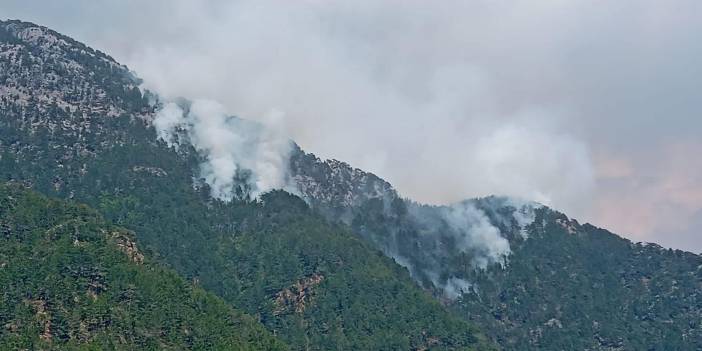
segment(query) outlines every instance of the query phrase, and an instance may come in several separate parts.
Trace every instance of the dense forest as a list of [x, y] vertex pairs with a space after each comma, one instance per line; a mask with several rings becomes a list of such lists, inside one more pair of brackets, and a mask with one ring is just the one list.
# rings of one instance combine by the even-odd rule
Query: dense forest
[[[405, 269], [359, 238], [345, 226], [331, 224], [315, 213], [299, 198], [281, 191], [271, 192], [256, 200], [246, 199], [227, 203], [210, 198], [206, 184], [193, 185], [193, 173], [201, 160], [193, 148], [176, 150], [156, 140], [155, 131], [148, 125], [149, 97], [136, 94], [133, 88], [139, 82], [127, 70], [102, 54], [88, 50], [48, 29], [38, 29], [43, 35], [33, 37], [36, 42], [6, 42], [0, 49], [18, 53], [0, 58], [6, 85], [23, 87], [22, 79], [29, 77], [35, 89], [22, 89], [14, 99], [5, 98], [0, 114], [0, 167], [4, 180], [19, 182], [52, 197], [67, 198], [91, 205], [110, 222], [136, 232], [136, 243], [148, 257], [172, 269], [189, 281], [219, 296], [234, 307], [251, 315], [294, 349], [491, 349], [491, 345], [473, 325], [447, 311], [441, 304], [415, 285]], [[8, 22], [4, 29], [20, 33], [37, 28], [25, 23]], [[46, 37], [54, 37], [66, 45], [41, 46]], [[66, 80], [65, 84], [47, 85], [54, 75]], [[49, 103], [42, 98], [47, 90], [56, 98]], [[122, 82], [121, 88], [111, 85], [117, 78]], [[25, 103], [20, 103], [22, 93], [29, 95]], [[77, 96], [72, 87], [81, 87]]]
[[65, 350], [112, 349], [129, 350], [138, 349], [165, 350], [195, 349], [286, 350], [285, 345], [277, 340], [254, 319], [234, 310], [219, 298], [186, 281], [173, 271], [161, 267], [138, 249], [133, 233], [108, 223], [97, 212], [82, 205], [70, 204], [41, 196], [17, 184], [0, 185], [0, 284], [3, 288], [0, 303], [0, 349], [50, 349]]

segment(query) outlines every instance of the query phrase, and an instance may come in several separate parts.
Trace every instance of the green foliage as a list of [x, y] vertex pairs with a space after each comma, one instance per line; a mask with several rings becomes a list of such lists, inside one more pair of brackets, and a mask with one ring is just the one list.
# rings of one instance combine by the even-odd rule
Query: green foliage
[[[416, 349], [429, 346], [452, 349], [484, 345], [479, 333], [468, 324], [450, 316], [432, 297], [416, 288], [406, 271], [359, 239], [344, 226], [332, 226], [311, 211], [301, 199], [280, 191], [266, 194], [260, 202], [242, 202], [224, 203], [210, 199], [206, 187], [194, 192], [189, 174], [183, 171], [182, 158], [160, 148], [141, 148], [141, 152], [118, 148], [97, 159], [94, 167], [104, 172], [90, 172], [82, 179], [85, 183], [102, 185], [103, 192], [96, 198], [90, 188], [76, 191], [76, 196], [98, 203], [101, 210], [114, 221], [142, 233], [138, 239], [184, 275], [254, 316], [293, 347], [301, 349]], [[321, 277], [321, 282], [302, 289], [304, 298], [281, 302], [280, 296], [312, 277]], [[166, 176], [133, 171], [135, 164], [148, 164], [165, 172]], [[121, 189], [117, 195], [106, 189]]]
[[[177, 152], [156, 141], [155, 132], [141, 116], [145, 113], [144, 97], [133, 89], [133, 82], [101, 53], [77, 50], [68, 56], [86, 69], [70, 71], [61, 62], [55, 63], [42, 50], [22, 41], [29, 65], [18, 68], [14, 61], [0, 61], [18, 84], [60, 90], [78, 108], [77, 112], [63, 109], [40, 100], [24, 105], [8, 98], [0, 106], [0, 180], [15, 180], [51, 197], [71, 198], [92, 206], [110, 222], [135, 232], [137, 242], [147, 256], [177, 272], [181, 276], [218, 295], [231, 305], [252, 315], [295, 349], [325, 350], [334, 349], [355, 350], [456, 349], [489, 348], [483, 337], [471, 325], [448, 313], [445, 308], [413, 284], [406, 271], [343, 227], [330, 225], [298, 198], [282, 192], [267, 194], [262, 201], [224, 203], [210, 199], [207, 187], [193, 180], [201, 160], [193, 149], [184, 146]], [[44, 87], [45, 71], [55, 72], [63, 80], [55, 86]], [[117, 115], [90, 112], [95, 105], [106, 111], [125, 111]], [[35, 72], [29, 82], [21, 82], [27, 72]], [[102, 90], [106, 98], [95, 101]], [[74, 94], [72, 88], [88, 87]]]
[[[236, 202], [227, 204], [209, 199], [207, 188], [193, 189], [190, 173], [197, 161], [180, 156], [163, 147], [134, 140], [135, 146], [129, 143], [111, 148], [91, 158], [63, 162], [63, 167], [51, 169], [51, 162], [37, 158], [33, 164], [12, 162], [5, 170], [17, 174], [14, 179], [29, 179], [35, 188], [49, 194], [74, 197], [93, 205], [112, 222], [135, 231], [140, 245], [161, 261], [237, 307], [253, 315], [296, 349], [415, 349], [423, 347], [454, 349], [485, 345], [478, 332], [468, 324], [450, 315], [430, 296], [417, 288], [405, 270], [360, 240], [345, 227], [331, 225], [310, 211], [303, 201], [282, 191], [266, 194], [260, 202]], [[323, 277], [320, 283], [305, 292], [304, 309], [298, 308], [299, 300], [293, 299], [284, 303], [276, 302], [284, 291], [313, 276]], [[81, 176], [70, 173], [86, 162], [85, 173]], [[61, 186], [57, 189], [49, 175], [61, 177]], [[130, 125], [134, 130], [142, 126]]]
[[480, 289], [477, 293], [467, 294], [453, 307], [460, 313], [484, 327], [506, 350], [609, 350], [613, 349], [636, 350], [702, 350], [702, 298], [698, 295], [702, 288], [702, 257], [690, 253], [662, 248], [652, 244], [636, 244], [592, 225], [581, 225], [559, 213], [545, 208], [538, 211], [536, 222], [529, 227], [530, 239], [519, 243], [513, 241], [513, 253], [506, 269], [496, 268], [486, 272], [473, 272], [471, 278]]
[[234, 311], [221, 300], [198, 288], [194, 288], [175, 273], [155, 265], [141, 254], [133, 243], [133, 234], [108, 224], [94, 211], [79, 205], [70, 205], [40, 196], [15, 185], [1, 185], [0, 192], [0, 284], [4, 289], [0, 299], [0, 349], [174, 349], [220, 349], [257, 350], [285, 349], [282, 345], [250, 317]]
[[[263, 197], [264, 205], [255, 210], [256, 219], [249, 217], [247, 226], [233, 236], [222, 239], [233, 244], [219, 243], [221, 257], [239, 257], [230, 273], [235, 274], [234, 285], [245, 283], [235, 288], [222, 286], [222, 292], [243, 291], [230, 297], [236, 306], [245, 306], [251, 313], [258, 311], [262, 321], [272, 329], [287, 336], [293, 345], [312, 345], [321, 349], [389, 349], [406, 350], [432, 346], [436, 349], [454, 349], [480, 343], [477, 332], [467, 324], [447, 316], [437, 302], [414, 286], [406, 270], [398, 266], [380, 252], [373, 250], [344, 227], [332, 227], [311, 214], [304, 203], [298, 198], [283, 192], [272, 192]], [[309, 288], [303, 289], [306, 299], [293, 301], [288, 305], [275, 300], [269, 308], [261, 310], [260, 306], [270, 305], [271, 297], [290, 287], [290, 277], [297, 277], [304, 283], [314, 277], [320, 279], [318, 285], [308, 282]]]

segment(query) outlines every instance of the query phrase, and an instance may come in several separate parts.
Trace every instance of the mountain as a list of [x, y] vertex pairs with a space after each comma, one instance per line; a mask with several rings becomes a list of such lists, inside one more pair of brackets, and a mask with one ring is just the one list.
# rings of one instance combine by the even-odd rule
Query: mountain
[[406, 267], [418, 283], [445, 303], [451, 310], [482, 327], [499, 345], [508, 350], [556, 350], [571, 349], [596, 350], [701, 350], [702, 343], [702, 257], [688, 252], [663, 248], [655, 244], [635, 243], [589, 224], [581, 224], [561, 213], [536, 203], [501, 197], [491, 197], [466, 201], [448, 206], [424, 206], [402, 198], [389, 183], [374, 175], [337, 161], [324, 161], [298, 150], [291, 159], [293, 176], [301, 183], [301, 192], [314, 208], [331, 220], [349, 225], [354, 231]]
[[156, 97], [138, 90], [139, 80], [126, 68], [105, 55], [46, 28], [17, 20], [0, 23], [0, 178], [6, 181], [15, 181], [51, 197], [73, 199], [92, 206], [111, 223], [135, 231], [137, 245], [154, 260], [202, 288], [217, 295], [232, 306], [251, 315], [293, 349], [437, 349], [493, 349], [490, 343], [472, 324], [450, 313], [428, 293], [416, 286], [407, 271], [352, 232], [348, 226], [330, 223], [299, 198], [282, 191], [269, 192], [258, 199], [219, 200], [212, 197], [208, 183], [193, 182], [204, 158], [193, 146], [174, 148], [159, 140], [152, 124], [158, 104], [153, 103]]
[[133, 233], [105, 222], [98, 213], [87, 207], [48, 199], [15, 184], [0, 186], [0, 284], [4, 287], [0, 301], [0, 349], [151, 349], [207, 349], [282, 350], [287, 349], [253, 319], [236, 311], [214, 295], [193, 287], [174, 272], [160, 267], [142, 253], [134, 241]]
[[[531, 201], [494, 196], [443, 206], [426, 206], [401, 197], [388, 181], [339, 161], [320, 159], [294, 145], [284, 159], [284, 189], [251, 196], [253, 170], [246, 169], [223, 184], [207, 173], [215, 145], [195, 145], [204, 135], [189, 136], [181, 121], [197, 104], [164, 105], [155, 95], [138, 89], [140, 80], [110, 57], [45, 28], [23, 22], [9, 21], [0, 23], [0, 180], [19, 182], [49, 196], [77, 200], [92, 206], [111, 223], [135, 231], [137, 245], [154, 260], [255, 318], [294, 349], [490, 349], [492, 340], [505, 350], [702, 350], [702, 258], [694, 254], [630, 241]], [[159, 114], [169, 105], [179, 112], [162, 121], [173, 129], [158, 129]], [[241, 121], [226, 117], [216, 128], [237, 128]], [[238, 144], [250, 155], [249, 144]]]

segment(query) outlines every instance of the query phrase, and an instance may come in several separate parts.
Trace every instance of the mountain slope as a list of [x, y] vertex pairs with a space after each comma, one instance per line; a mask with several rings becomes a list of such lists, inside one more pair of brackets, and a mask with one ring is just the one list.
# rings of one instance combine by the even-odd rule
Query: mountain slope
[[506, 198], [490, 197], [444, 206], [425, 206], [400, 197], [388, 181], [335, 160], [322, 161], [296, 147], [291, 154], [289, 175], [301, 199], [276, 190], [257, 201], [221, 201], [211, 198], [209, 186], [197, 175], [204, 156], [195, 148], [184, 143], [176, 150], [158, 139], [152, 124], [158, 106], [149, 102], [155, 97], [137, 91], [138, 80], [114, 60], [47, 29], [21, 22], [3, 22], [0, 26], [0, 173], [1, 179], [21, 181], [48, 195], [82, 200], [98, 209], [108, 220], [138, 232], [137, 243], [182, 275], [256, 317], [295, 349], [454, 349], [486, 346], [479, 332], [457, 317], [480, 324], [506, 350], [618, 349], [693, 350], [701, 348], [700, 256], [627, 241], [591, 225], [581, 225], [562, 214], [535, 203]]
[[[192, 181], [203, 158], [191, 147], [171, 148], [158, 140], [151, 124], [155, 107], [134, 87], [138, 80], [110, 58], [47, 29], [23, 22], [1, 23], [0, 66], [4, 75], [0, 81], [4, 93], [0, 110], [0, 175], [3, 179], [20, 181], [45, 194], [58, 197], [77, 199], [94, 207], [110, 221], [136, 232], [138, 244], [161, 262], [237, 307], [253, 315], [295, 349], [489, 349], [489, 345], [474, 327], [449, 313], [429, 295], [417, 288], [405, 270], [358, 238], [344, 226], [332, 225], [309, 209], [299, 198], [277, 191], [263, 196], [260, 201], [240, 201], [224, 202], [212, 199], [207, 185]], [[60, 83], [47, 86], [55, 74]], [[71, 91], [80, 86], [78, 95]]]
[[[467, 201], [449, 206], [423, 206], [400, 198], [390, 184], [376, 176], [337, 161], [323, 161], [301, 151], [293, 156], [291, 168], [295, 178], [302, 182], [301, 192], [311, 205], [332, 220], [349, 224], [358, 234], [407, 267], [418, 282], [448, 304], [452, 310], [484, 328], [500, 345], [509, 350], [555, 350], [572, 349], [595, 350], [638, 349], [657, 350], [700, 350], [702, 344], [702, 257], [691, 253], [663, 248], [654, 244], [637, 244], [589, 224], [582, 225], [558, 212], [537, 204], [505, 198], [492, 197]], [[463, 238], [471, 239], [470, 243], [461, 242]]]
[[654, 244], [635, 244], [611, 233], [588, 224], [582, 225], [560, 213], [542, 208], [537, 213], [536, 221], [529, 227], [529, 239], [515, 246], [507, 269], [495, 269], [474, 275], [469, 279], [479, 288], [463, 296], [454, 306], [461, 314], [485, 327], [508, 349], [578, 349], [601, 350], [621, 349], [630, 350], [702, 350], [702, 256], [678, 250], [666, 249]]
[[0, 285], [4, 287], [0, 300], [0, 349], [84, 349], [88, 348], [131, 349], [202, 349], [281, 350], [286, 348], [251, 318], [234, 311], [219, 299], [201, 289], [192, 287], [176, 274], [155, 265], [137, 249], [131, 233], [107, 223], [94, 211], [84, 206], [72, 205], [45, 198], [16, 185], [0, 185]]

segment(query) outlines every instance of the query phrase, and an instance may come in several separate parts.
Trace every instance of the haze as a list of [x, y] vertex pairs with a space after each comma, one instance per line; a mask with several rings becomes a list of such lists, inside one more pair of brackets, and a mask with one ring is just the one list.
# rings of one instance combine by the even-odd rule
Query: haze
[[48, 26], [106, 52], [127, 65], [145, 80], [145, 86], [167, 97], [181, 96], [217, 100], [232, 114], [262, 122], [275, 115], [280, 127], [306, 149], [323, 157], [336, 158], [375, 173], [393, 183], [403, 195], [427, 203], [448, 203], [494, 193], [541, 201], [583, 221], [589, 221], [637, 241], [650, 241], [695, 252], [702, 252], [702, 117], [699, 106], [702, 101], [702, 4], [698, 1], [441, 1], [182, 1], [88, 1], [56, 2], [8, 0], [0, 4], [1, 17], [21, 19]]

